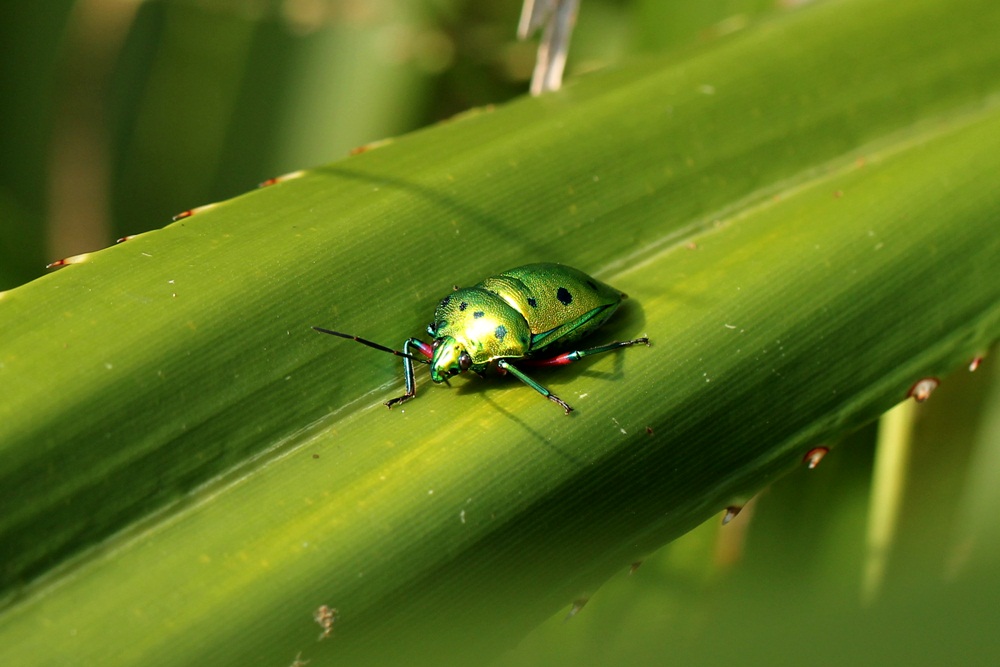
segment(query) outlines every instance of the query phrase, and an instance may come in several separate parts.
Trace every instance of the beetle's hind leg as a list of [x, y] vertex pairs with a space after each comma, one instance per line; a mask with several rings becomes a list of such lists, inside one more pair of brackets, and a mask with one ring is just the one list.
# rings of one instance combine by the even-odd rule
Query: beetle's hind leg
[[498, 367], [504, 372], [508, 372], [527, 385], [548, 399], [556, 403], [562, 407], [567, 415], [574, 409], [543, 386], [526, 375], [506, 360], [501, 359], [497, 363]]
[[[408, 357], [403, 357], [405, 390], [403, 395], [390, 400], [384, 403], [390, 409], [395, 405], [405, 402], [415, 397], [416, 393], [416, 388], [414, 376], [413, 361]], [[403, 345], [403, 352], [408, 355], [412, 354], [411, 347], [415, 347], [418, 352], [429, 359], [433, 356], [433, 350], [432, 346], [416, 338], [410, 338]]]
[[588, 349], [578, 350], [562, 353], [551, 358], [537, 359], [526, 359], [518, 361], [519, 365], [523, 365], [539, 367], [546, 366], [558, 366], [570, 364], [585, 357], [594, 355], [638, 344], [642, 344], [649, 345], [649, 339], [644, 337], [626, 341], [617, 341], [606, 345]]

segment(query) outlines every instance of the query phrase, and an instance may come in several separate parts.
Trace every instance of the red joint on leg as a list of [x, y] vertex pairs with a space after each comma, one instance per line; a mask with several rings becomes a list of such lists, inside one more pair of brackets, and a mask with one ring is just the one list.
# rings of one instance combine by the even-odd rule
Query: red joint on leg
[[571, 356], [574, 352], [567, 352], [551, 358], [545, 359], [533, 359], [519, 360], [519, 365], [526, 365], [534, 367], [553, 366], [557, 366], [566, 365], [575, 360]]

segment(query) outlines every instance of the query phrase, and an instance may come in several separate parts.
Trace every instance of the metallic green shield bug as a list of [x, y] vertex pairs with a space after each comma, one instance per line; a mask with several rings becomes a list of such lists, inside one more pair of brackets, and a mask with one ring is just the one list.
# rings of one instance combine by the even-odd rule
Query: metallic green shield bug
[[413, 361], [428, 364], [434, 383], [447, 382], [448, 378], [469, 370], [481, 375], [492, 368], [503, 374], [509, 373], [548, 399], [558, 404], [569, 414], [573, 408], [522, 371], [523, 367], [557, 366], [572, 363], [585, 357], [641, 343], [649, 345], [648, 337], [619, 341], [598, 347], [553, 353], [557, 350], [567, 350], [572, 343], [590, 334], [611, 317], [626, 295], [574, 268], [554, 263], [539, 263], [518, 267], [488, 278], [473, 287], [458, 289], [441, 300], [427, 330], [434, 343], [428, 344], [416, 338], [409, 338], [399, 351], [350, 334], [314, 327], [316, 331], [354, 340], [367, 346], [403, 357], [405, 393], [385, 403], [389, 408], [416, 396]]

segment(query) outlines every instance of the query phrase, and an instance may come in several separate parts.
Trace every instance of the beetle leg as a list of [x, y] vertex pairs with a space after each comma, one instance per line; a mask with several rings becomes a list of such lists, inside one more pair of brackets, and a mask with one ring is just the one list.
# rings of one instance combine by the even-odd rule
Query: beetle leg
[[519, 360], [518, 364], [538, 367], [543, 366], [557, 366], [570, 364], [585, 357], [637, 344], [644, 344], [649, 345], [649, 339], [644, 337], [627, 341], [619, 341], [602, 346], [588, 349], [572, 351], [563, 353], [550, 358], [540, 359], [529, 359]]
[[[390, 409], [395, 405], [402, 403], [415, 397], [416, 393], [416, 387], [414, 377], [413, 360], [408, 357], [403, 357], [405, 389], [404, 395], [389, 400], [384, 404]], [[403, 345], [403, 352], [408, 355], [411, 354], [411, 346], [416, 348], [418, 352], [429, 359], [433, 357], [433, 350], [432, 346], [416, 338], [410, 338]]]
[[556, 403], [562, 407], [567, 415], [574, 409], [543, 386], [526, 375], [506, 360], [501, 359], [497, 361], [498, 367], [504, 371], [508, 372], [527, 385], [548, 399]]

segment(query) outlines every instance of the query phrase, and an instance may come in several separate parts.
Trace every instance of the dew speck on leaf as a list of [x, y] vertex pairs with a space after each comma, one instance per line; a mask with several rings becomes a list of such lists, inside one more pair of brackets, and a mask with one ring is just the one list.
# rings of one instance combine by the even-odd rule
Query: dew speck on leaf
[[939, 379], [932, 377], [921, 379], [911, 387], [908, 395], [918, 402], [923, 402], [927, 400], [940, 383]]
[[815, 469], [830, 450], [827, 447], [821, 446], [812, 449], [807, 452], [803, 459], [803, 462], [807, 463], [809, 469]]
[[738, 515], [743, 508], [741, 506], [737, 506], [733, 505], [726, 508], [726, 512], [722, 520], [722, 525], [727, 525], [730, 521]]

